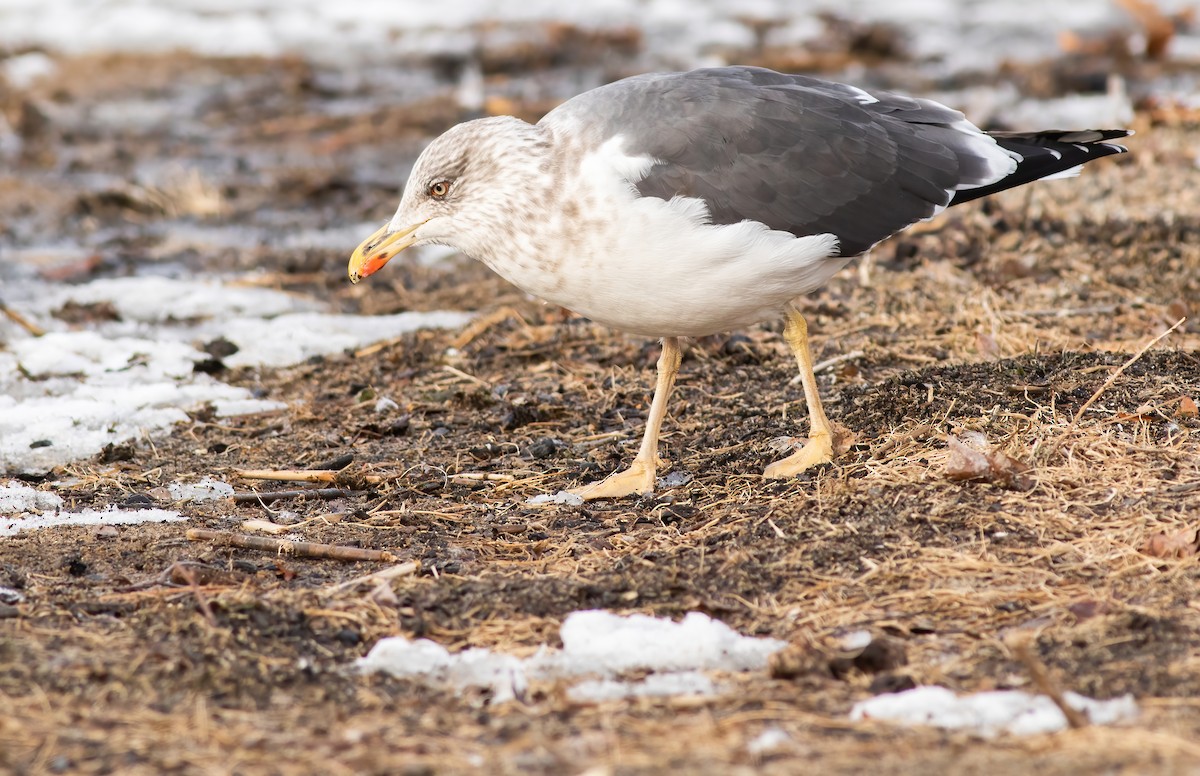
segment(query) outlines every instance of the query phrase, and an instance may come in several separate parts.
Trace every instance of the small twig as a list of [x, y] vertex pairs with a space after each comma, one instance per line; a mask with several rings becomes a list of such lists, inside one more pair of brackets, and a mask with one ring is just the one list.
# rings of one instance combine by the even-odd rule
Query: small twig
[[249, 531], [260, 531], [271, 535], [285, 533], [291, 530], [290, 526], [284, 525], [261, 519], [251, 519], [243, 522], [241, 525], [242, 530]]
[[862, 350], [856, 350], [827, 359], [814, 365], [813, 368], [814, 373], [820, 373], [842, 363], [862, 358], [866, 352]]
[[339, 471], [334, 470], [235, 470], [234, 475], [244, 479], [253, 479], [279, 481], [330, 483], [334, 481]]
[[1076, 729], [1088, 726], [1090, 721], [1086, 714], [1068, 704], [1061, 689], [1049, 675], [1044, 665], [1033, 653], [1030, 646], [1031, 639], [1027, 636], [1019, 639], [1015, 639], [1011, 645], [1015, 656], [1025, 667], [1038, 691], [1050, 698], [1062, 712], [1071, 728]]
[[151, 580], [149, 584], [192, 585], [207, 586], [220, 586], [237, 585], [242, 581], [243, 577], [237, 573], [224, 570], [200, 563], [185, 561], [177, 561], [164, 570], [157, 579]]
[[910, 431], [906, 433], [894, 435], [876, 448], [872, 455], [872, 459], [880, 459], [901, 445], [911, 441], [921, 441], [934, 434], [934, 428], [927, 424], [920, 424]]
[[1094, 394], [1081, 406], [1060, 438], [1067, 436], [1075, 427], [1083, 414], [1127, 369], [1135, 363], [1151, 348], [1170, 334], [1188, 319], [1183, 317], [1165, 331], [1160, 334], [1146, 344], [1128, 360], [1115, 370]]
[[337, 488], [316, 488], [281, 491], [271, 491], [252, 493], [237, 493], [232, 498], [235, 503], [251, 503], [266, 502], [296, 498], [307, 498], [332, 499], [356, 495], [360, 491], [354, 491]]
[[326, 483], [337, 482], [339, 476], [358, 479], [373, 484], [381, 483], [384, 479], [378, 475], [363, 475], [359, 477], [344, 474], [344, 470], [235, 470], [234, 474], [240, 478], [279, 481]]
[[1120, 310], [1120, 305], [1101, 305], [1099, 306], [1072, 308], [1063, 308], [1059, 307], [1053, 308], [1025, 310], [1010, 313], [1017, 317], [1050, 317], [1063, 318], [1077, 316], [1110, 315]]
[[500, 473], [482, 472], [462, 472], [451, 474], [448, 478], [452, 480], [456, 479], [472, 481], [480, 481], [515, 482], [516, 478], [512, 475]]
[[40, 337], [46, 334], [46, 331], [29, 320], [15, 310], [9, 307], [2, 301], [0, 301], [0, 312], [13, 322], [35, 337]]
[[301, 557], [354, 561], [394, 562], [398, 559], [392, 552], [345, 546], [293, 541], [204, 529], [189, 529], [186, 533], [186, 538], [190, 541], [210, 540], [229, 546], [292, 555]]
[[[818, 363], [813, 366], [813, 373], [815, 374], [823, 372], [839, 364], [861, 358], [865, 355], [865, 351], [861, 350], [856, 350], [826, 360]], [[802, 375], [794, 375], [789, 382], [790, 385], [795, 385], [801, 383], [802, 379]]]
[[392, 567], [346, 581], [331, 588], [329, 592], [336, 592], [368, 582], [388, 581], [402, 576], [406, 576], [416, 573], [420, 568], [420, 561], [409, 561]]

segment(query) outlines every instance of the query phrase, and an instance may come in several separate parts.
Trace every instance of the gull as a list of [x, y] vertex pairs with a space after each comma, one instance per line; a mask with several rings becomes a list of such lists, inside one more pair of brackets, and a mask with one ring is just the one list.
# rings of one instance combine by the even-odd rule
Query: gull
[[1108, 141], [1131, 134], [1126, 129], [985, 133], [958, 112], [937, 102], [758, 68], [737, 66], [635, 76], [591, 90], [562, 103], [534, 125], [507, 115], [459, 123], [434, 140], [416, 160], [394, 217], [354, 250], [347, 269], [353, 283], [369, 276], [410, 245], [442, 244], [472, 256], [524, 291], [615, 329], [662, 339], [656, 384], [640, 448], [630, 467], [572, 492], [587, 500], [653, 492], [658, 465], [658, 437], [681, 360], [680, 338], [705, 336], [784, 318], [784, 337], [798, 362], [811, 430], [804, 446], [764, 469], [766, 478], [789, 478], [834, 458], [834, 431], [821, 405], [805, 320], [794, 303], [880, 241], [956, 205], [1033, 181], [1077, 175], [1083, 163], [1127, 150]]

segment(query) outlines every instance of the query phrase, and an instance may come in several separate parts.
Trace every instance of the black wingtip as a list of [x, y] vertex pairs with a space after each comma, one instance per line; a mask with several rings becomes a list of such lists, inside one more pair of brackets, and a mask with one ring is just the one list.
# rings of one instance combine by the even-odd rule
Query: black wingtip
[[1055, 175], [1103, 157], [1127, 153], [1129, 148], [1109, 141], [1132, 136], [1134, 132], [1128, 129], [1088, 129], [1084, 130], [1047, 130], [1035, 132], [989, 132], [999, 145], [1018, 159], [1017, 169], [1003, 179], [985, 186], [957, 191], [949, 205], [957, 205], [1001, 191]]

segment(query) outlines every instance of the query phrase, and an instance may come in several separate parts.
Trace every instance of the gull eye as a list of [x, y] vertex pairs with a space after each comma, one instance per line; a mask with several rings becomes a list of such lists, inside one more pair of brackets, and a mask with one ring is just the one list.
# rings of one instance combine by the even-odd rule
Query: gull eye
[[444, 199], [448, 194], [450, 190], [450, 182], [442, 180], [430, 184], [428, 191], [429, 196], [435, 199]]

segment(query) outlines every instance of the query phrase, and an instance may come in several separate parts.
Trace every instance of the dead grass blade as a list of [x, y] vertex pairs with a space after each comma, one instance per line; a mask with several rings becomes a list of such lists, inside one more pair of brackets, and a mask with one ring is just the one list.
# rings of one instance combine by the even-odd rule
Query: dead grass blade
[[400, 577], [415, 574], [420, 568], [420, 561], [408, 561], [392, 567], [346, 581], [330, 588], [330, 592], [337, 592], [369, 582], [385, 582]]
[[15, 310], [7, 306], [4, 302], [0, 301], [0, 313], [19, 326], [31, 335], [35, 337], [40, 337], [44, 335], [46, 331], [29, 320]]
[[1187, 320], [1186, 316], [1178, 320], [1170, 327], [1147, 343], [1128, 360], [1115, 370], [1105, 382], [1080, 408], [1072, 419], [1067, 428], [1059, 438], [1060, 441], [1071, 433], [1086, 410], [1107, 391], [1118, 378], [1130, 367], [1139, 360], [1156, 344], [1167, 337]]

